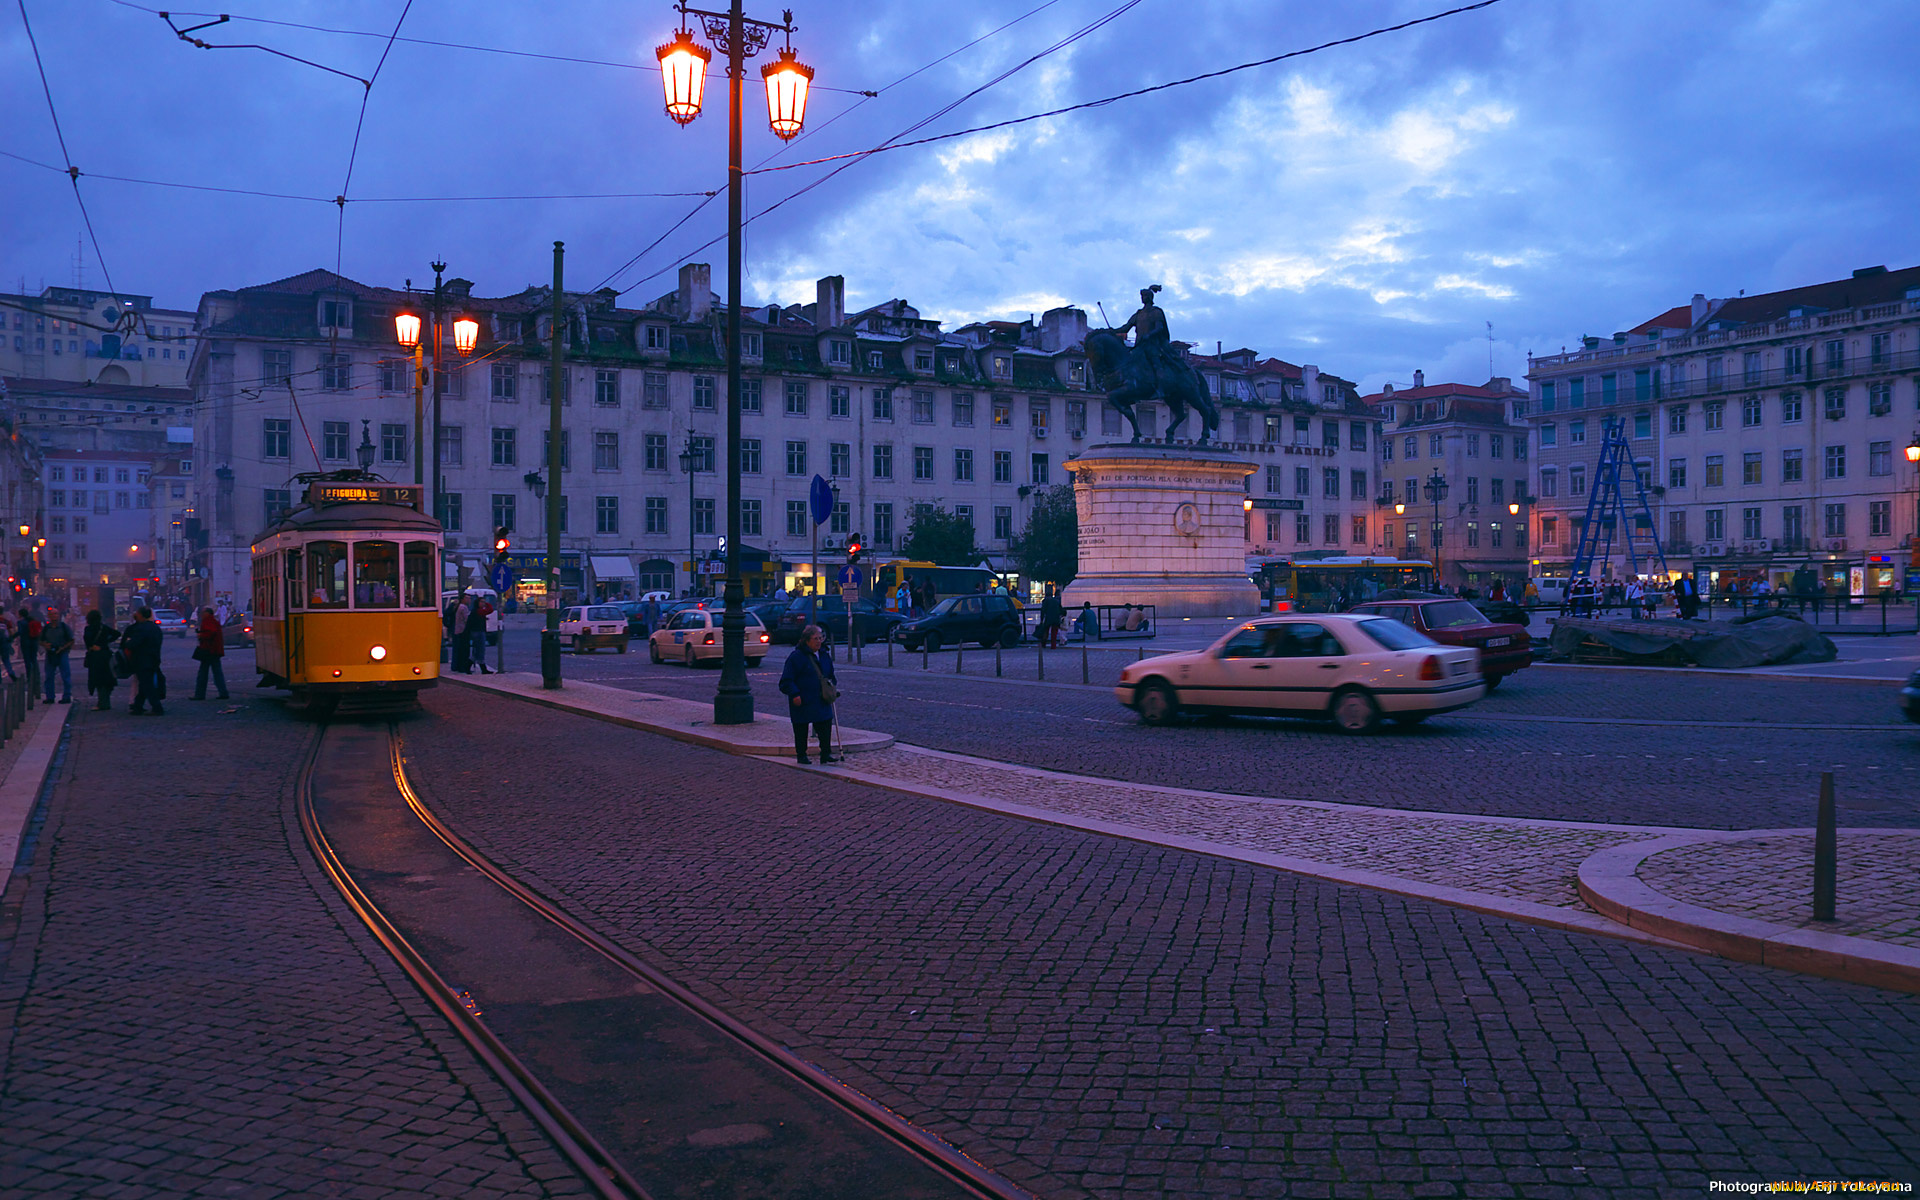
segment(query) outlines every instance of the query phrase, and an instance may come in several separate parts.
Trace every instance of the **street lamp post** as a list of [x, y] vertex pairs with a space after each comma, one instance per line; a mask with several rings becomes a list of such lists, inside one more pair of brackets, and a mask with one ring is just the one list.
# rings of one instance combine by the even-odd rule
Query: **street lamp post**
[[[425, 488], [428, 453], [434, 457], [432, 500], [428, 510], [438, 518], [441, 514], [442, 481], [438, 467], [438, 434], [441, 427], [442, 358], [444, 338], [441, 322], [444, 262], [430, 263], [435, 272], [434, 291], [426, 322], [408, 305], [395, 315], [396, 342], [412, 354], [414, 382], [414, 483]], [[463, 315], [452, 323], [457, 352], [465, 357], [471, 354], [477, 342], [478, 322], [470, 316]], [[424, 425], [425, 417], [423, 395], [428, 385], [429, 374], [423, 344], [422, 332], [432, 348], [433, 425], [430, 440]]]
[[690, 596], [696, 594], [698, 589], [698, 568], [695, 535], [694, 508], [694, 474], [701, 457], [695, 450], [693, 436], [689, 434], [687, 447], [677, 456], [687, 480], [689, 503], [687, 514], [687, 526], [689, 541], [689, 556], [688, 560], [689, 578], [688, 592]]
[[370, 437], [370, 419], [363, 417], [363, 436], [362, 441], [355, 450], [363, 474], [371, 471], [376, 453], [376, 448]]
[[1426, 494], [1433, 508], [1433, 518], [1431, 532], [1436, 584], [1440, 586], [1443, 582], [1442, 541], [1440, 505], [1448, 493], [1449, 485], [1437, 467], [1424, 483]]
[[[724, 14], [696, 9], [680, 0], [681, 27], [672, 41], [658, 49], [667, 115], [682, 126], [699, 116], [710, 50], [694, 41], [685, 20], [699, 16], [705, 37], [726, 55], [729, 96], [727, 399], [727, 529], [722, 671], [714, 707], [715, 724], [744, 724], [753, 721], [753, 700], [746, 673], [744, 649], [744, 588], [741, 576], [740, 446], [742, 158], [741, 99], [746, 60], [764, 50], [775, 31], [789, 39], [793, 29], [790, 9], [778, 24], [746, 18], [740, 0], [733, 0]], [[775, 61], [762, 67], [772, 132], [789, 141], [802, 129], [813, 70], [797, 62], [789, 41]]]

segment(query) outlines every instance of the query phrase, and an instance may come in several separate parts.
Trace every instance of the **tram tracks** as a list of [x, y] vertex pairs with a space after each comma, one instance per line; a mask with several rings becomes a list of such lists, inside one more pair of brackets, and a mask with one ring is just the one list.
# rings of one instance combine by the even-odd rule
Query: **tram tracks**
[[814, 1195], [1032, 1200], [1028, 1192], [783, 1044], [744, 1023], [671, 976], [571, 917], [562, 907], [494, 863], [433, 814], [410, 780], [398, 726], [336, 722], [317, 733], [296, 784], [299, 823], [312, 851], [347, 903], [434, 1007], [600, 1197]]

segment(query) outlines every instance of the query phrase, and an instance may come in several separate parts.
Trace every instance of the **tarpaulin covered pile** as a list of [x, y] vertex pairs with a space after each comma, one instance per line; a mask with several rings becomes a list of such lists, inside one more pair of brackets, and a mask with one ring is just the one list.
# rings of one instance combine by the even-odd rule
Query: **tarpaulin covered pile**
[[1805, 622], [1789, 615], [1770, 615], [1762, 618], [1730, 622], [1573, 618], [1554, 618], [1548, 658], [1563, 661], [1607, 659], [1666, 665], [1694, 665], [1718, 668], [1737, 668], [1832, 661], [1838, 656], [1834, 643]]

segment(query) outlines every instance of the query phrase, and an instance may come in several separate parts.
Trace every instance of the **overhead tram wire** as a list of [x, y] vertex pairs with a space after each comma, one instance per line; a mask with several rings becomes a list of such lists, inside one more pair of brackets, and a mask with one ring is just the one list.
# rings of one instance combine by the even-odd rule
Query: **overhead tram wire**
[[747, 174], [773, 173], [848, 159], [861, 159], [887, 151], [920, 146], [1015, 126], [1147, 95], [1297, 58], [1493, 6], [1502, 0], [1480, 0], [1474, 3], [1309, 47], [1221, 69], [1084, 102], [966, 129], [898, 143], [888, 142], [865, 150], [749, 170]]
[[[658, 67], [640, 63], [629, 63], [412, 37], [399, 37], [398, 41], [412, 44], [565, 63], [658, 73]], [[127, 0], [110, 0], [119, 6], [155, 15], [202, 16], [219, 16], [232, 21], [244, 21], [325, 34], [375, 38], [384, 38], [388, 36], [375, 31], [337, 28], [240, 14], [218, 14], [210, 12], [163, 11]], [[872, 90], [830, 87], [823, 85], [813, 89], [871, 97], [878, 94]]]
[[[998, 85], [1027, 67], [1087, 37], [1138, 4], [1141, 0], [1126, 0], [1122, 4], [1092, 22], [1069, 34], [910, 125], [890, 139], [889, 143], [925, 126], [969, 100]], [[848, 163], [809, 183], [749, 217], [743, 224], [747, 225], [823, 184], [853, 164]], [[976, 44], [1049, 6], [1043, 4], [968, 44]], [[663, 234], [620, 269], [608, 277], [608, 281], [618, 276], [671, 233]], [[621, 289], [623, 294], [664, 273], [670, 268], [663, 268], [637, 280]], [[723, 239], [717, 236], [686, 253], [696, 255]], [[888, 86], [889, 88], [935, 65], [929, 64]], [[750, 176], [779, 168], [757, 168], [743, 172]], [[954, 51], [935, 62], [942, 61], [958, 51]], [[676, 227], [694, 214], [690, 213]]]
[[[892, 81], [878, 90], [876, 96], [903, 84], [930, 69], [1030, 18], [1055, 4], [1059, 0], [1044, 0], [1040, 4], [954, 49]], [[656, 238], [619, 268], [607, 276], [594, 290], [607, 286], [660, 244], [677, 229], [693, 217], [705, 206], [704, 202], [696, 206], [664, 233]], [[1072, 35], [1065, 41], [1043, 51], [1036, 58], [1052, 53], [1062, 46], [1077, 40], [1122, 11], [1135, 5], [1140, 0], [1130, 0], [1122, 8], [1097, 22], [1094, 26]], [[797, 141], [804, 141], [851, 112], [866, 101], [861, 101], [818, 126], [805, 131]], [[664, 273], [667, 267], [639, 279], [619, 290], [623, 294]], [[795, 143], [784, 143], [771, 154], [761, 161], [761, 166], [789, 151]], [[937, 118], [942, 112], [951, 110], [952, 105], [911, 126], [899, 136], [923, 126], [926, 122]], [[969, 97], [1004, 80], [1012, 71], [1005, 73], [972, 92]], [[688, 253], [698, 253], [717, 243], [722, 238], [714, 237]], [[757, 168], [743, 172], [748, 175], [759, 173]], [[831, 174], [821, 180], [815, 181], [816, 185], [827, 178], [831, 178]], [[963, 102], [967, 97], [962, 97], [956, 104]], [[763, 215], [772, 208], [754, 216]], [[1025, 64], [1012, 70], [1020, 70]]]
[[118, 293], [79, 185], [80, 171], [74, 165], [58, 115], [42, 57], [25, 6], [25, 0], [15, 0], [31, 48], [51, 119], [75, 199], [110, 292], [117, 298]]

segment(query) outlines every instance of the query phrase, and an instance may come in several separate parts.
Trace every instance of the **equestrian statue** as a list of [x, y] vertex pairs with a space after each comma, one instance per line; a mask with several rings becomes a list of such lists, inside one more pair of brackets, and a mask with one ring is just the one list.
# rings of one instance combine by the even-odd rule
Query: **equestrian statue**
[[[1141, 290], [1141, 307], [1119, 329], [1097, 330], [1087, 336], [1085, 344], [1097, 385], [1106, 390], [1107, 400], [1125, 416], [1131, 426], [1134, 444], [1143, 441], [1135, 406], [1156, 398], [1164, 400], [1172, 412], [1164, 440], [1171, 445], [1190, 408], [1198, 410], [1202, 425], [1198, 443], [1204, 445], [1219, 428], [1219, 415], [1200, 373], [1173, 349], [1164, 310], [1155, 304], [1154, 294], [1163, 289], [1157, 283]], [[1131, 348], [1124, 338], [1129, 329], [1136, 334]]]

